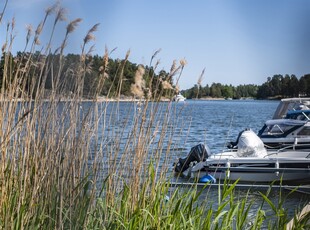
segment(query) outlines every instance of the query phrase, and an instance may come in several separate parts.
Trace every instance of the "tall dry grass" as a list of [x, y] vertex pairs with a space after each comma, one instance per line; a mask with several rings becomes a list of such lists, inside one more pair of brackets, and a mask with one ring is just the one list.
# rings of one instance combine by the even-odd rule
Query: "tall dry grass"
[[[97, 198], [101, 197], [106, 204], [102, 211], [109, 213], [100, 217], [104, 224], [109, 218], [110, 212], [120, 192], [129, 187], [128, 204], [128, 212], [133, 212], [139, 204], [141, 196], [146, 197], [147, 193], [154, 193], [158, 177], [165, 177], [166, 168], [159, 172], [163, 151], [163, 140], [167, 137], [168, 117], [164, 118], [164, 123], [158, 123], [157, 116], [167, 116], [167, 110], [158, 103], [151, 102], [150, 90], [145, 84], [143, 78], [148, 77], [152, 78], [141, 65], [137, 70], [136, 81], [132, 88], [133, 94], [139, 101], [133, 101], [134, 116], [129, 113], [120, 119], [120, 100], [123, 76], [118, 83], [117, 95], [107, 95], [116, 98], [116, 102], [98, 102], [95, 96], [84, 111], [83, 92], [84, 78], [87, 71], [92, 71], [92, 67], [87, 60], [93, 49], [92, 42], [99, 24], [95, 24], [86, 34], [83, 40], [78, 68], [74, 69], [74, 91], [69, 100], [62, 100], [64, 86], [61, 81], [64, 65], [64, 54], [67, 42], [82, 19], [78, 18], [68, 22], [61, 46], [54, 50], [51, 49], [57, 27], [61, 21], [66, 21], [65, 10], [57, 4], [46, 9], [44, 17], [35, 30], [28, 26], [23, 56], [14, 58], [11, 54], [14, 47], [15, 19], [7, 23], [6, 39], [2, 47], [2, 55], [4, 59], [3, 77], [1, 75], [0, 108], [0, 147], [1, 151], [0, 170], [0, 228], [38, 228], [51, 229], [84, 228], [89, 225], [90, 216], [97, 204]], [[107, 76], [109, 52], [106, 48], [99, 76], [96, 95], [98, 96]], [[51, 34], [45, 47], [41, 46], [40, 38], [43, 32]], [[121, 76], [130, 54], [129, 50], [119, 66], [119, 72]], [[50, 74], [52, 78], [52, 90], [47, 93], [44, 86]], [[52, 28], [45, 28], [47, 20], [52, 20]], [[150, 180], [150, 168], [154, 169], [153, 180]], [[49, 54], [58, 55], [58, 59], [50, 58]], [[141, 195], [141, 184], [146, 184]], [[53, 67], [56, 63], [58, 67], [57, 72]], [[161, 98], [161, 92], [158, 92], [157, 98]], [[118, 122], [124, 122], [124, 126], [120, 126]], [[154, 138], [159, 141], [154, 145]], [[170, 145], [165, 151], [169, 152]], [[142, 100], [144, 93], [146, 97]], [[163, 110], [166, 114], [161, 114]], [[127, 141], [123, 142], [124, 137]]]
[[[93, 49], [92, 43], [99, 24], [94, 24], [82, 39], [82, 47], [77, 68], [64, 71], [64, 54], [67, 43], [82, 19], [78, 18], [68, 22], [60, 47], [52, 51], [56, 27], [66, 19], [65, 10], [57, 4], [46, 9], [43, 19], [33, 32], [32, 26], [27, 27], [26, 41], [22, 56], [13, 58], [15, 19], [6, 24], [6, 38], [2, 45], [3, 71], [1, 78], [0, 109], [0, 229], [184, 229], [189, 227], [195, 229], [253, 229], [261, 227], [266, 217], [260, 208], [256, 220], [249, 223], [247, 216], [251, 205], [247, 205], [247, 198], [238, 201], [233, 194], [234, 186], [228, 186], [219, 192], [219, 203], [215, 209], [198, 199], [205, 190], [200, 190], [195, 187], [184, 192], [178, 189], [170, 190], [166, 183], [168, 168], [173, 160], [170, 154], [178, 143], [173, 142], [173, 137], [186, 129], [175, 129], [178, 124], [177, 110], [168, 103], [159, 103], [164, 89], [176, 89], [169, 83], [172, 77], [180, 78], [187, 61], [173, 62], [168, 78], [155, 84], [145, 85], [153, 80], [155, 71], [151, 73], [139, 66], [131, 89], [135, 99], [127, 111], [121, 110], [120, 93], [123, 86], [125, 65], [130, 55], [130, 50], [119, 64], [118, 72], [121, 76], [115, 95], [109, 94], [115, 101], [98, 101], [99, 93], [108, 76], [107, 71], [110, 52], [106, 47], [102, 64], [99, 70], [98, 82], [94, 99], [85, 104], [83, 92], [85, 74], [92, 69], [91, 62], [86, 62]], [[67, 96], [61, 79], [63, 72], [74, 72], [73, 93], [68, 100], [61, 100]], [[151, 58], [150, 65], [156, 70], [160, 61], [154, 61], [160, 51], [158, 49]], [[52, 76], [52, 90], [47, 92], [44, 87], [49, 75]], [[49, 33], [47, 45], [42, 47], [40, 40], [42, 33]], [[287, 220], [285, 215], [279, 215], [279, 227], [283, 226]], [[0, 23], [3, 22], [7, 0], [0, 17]], [[47, 20], [52, 20], [52, 28], [45, 28]], [[52, 65], [57, 65], [56, 72]], [[268, 196], [264, 196], [268, 202]]]

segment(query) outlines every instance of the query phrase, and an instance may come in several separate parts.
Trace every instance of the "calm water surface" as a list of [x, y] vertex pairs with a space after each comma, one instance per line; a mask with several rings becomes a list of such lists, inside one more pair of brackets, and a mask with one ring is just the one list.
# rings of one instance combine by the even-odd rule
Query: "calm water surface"
[[[191, 147], [199, 143], [204, 143], [208, 145], [213, 153], [221, 151], [226, 148], [227, 142], [234, 141], [240, 132], [246, 128], [250, 128], [256, 133], [261, 129], [265, 121], [272, 118], [273, 114], [280, 101], [237, 100], [227, 101], [189, 101], [177, 104], [177, 108], [184, 108], [180, 114], [185, 123], [191, 121], [190, 129], [187, 135], [182, 137], [187, 138], [184, 147], [180, 149], [180, 152], [176, 153], [176, 157], [184, 157], [189, 151]], [[277, 205], [279, 201], [279, 196], [286, 197], [283, 207], [287, 210], [290, 217], [294, 215], [296, 208], [302, 207], [310, 200], [309, 195], [298, 193], [294, 193], [289, 195], [289, 191], [285, 190], [286, 191], [273, 190], [270, 194], [269, 198]], [[249, 214], [249, 218], [255, 218], [256, 212], [263, 200], [259, 192], [266, 194], [267, 189], [258, 189], [252, 188], [248, 194], [248, 189], [239, 189], [237, 192], [239, 197], [248, 197], [249, 200], [254, 200], [253, 207]], [[218, 195], [218, 189], [211, 188], [206, 195], [206, 199], [210, 199], [210, 203], [217, 203]], [[266, 217], [275, 215], [265, 201], [264, 208], [266, 211]], [[178, 179], [180, 183], [183, 179]]]
[[[172, 163], [180, 157], [185, 157], [193, 146], [199, 143], [203, 143], [209, 146], [213, 153], [219, 152], [225, 149], [228, 142], [235, 141], [240, 131], [250, 127], [256, 134], [261, 129], [265, 121], [272, 118], [273, 114], [280, 101], [239, 100], [202, 101], [192, 100], [188, 100], [184, 102], [174, 103], [160, 103], [159, 110], [155, 118], [154, 127], [164, 128], [167, 124], [163, 121], [168, 119], [167, 138], [164, 141], [164, 152], [170, 143], [170, 168], [167, 174], [173, 174]], [[133, 130], [134, 119], [143, 107], [139, 108], [136, 103], [122, 102], [117, 107], [117, 115], [109, 114], [111, 109], [111, 111], [116, 109], [116, 104], [111, 103], [106, 117], [113, 120], [108, 121], [109, 126], [98, 130], [104, 130], [97, 135], [109, 136], [109, 132], [113, 132], [114, 136], [118, 131], [123, 134], [121, 139], [125, 145], [129, 135]], [[284, 200], [283, 207], [288, 210], [289, 216], [293, 215], [297, 207], [303, 207], [304, 204], [309, 201], [309, 195], [299, 193], [295, 193]], [[257, 210], [262, 203], [262, 198], [256, 189], [252, 189], [250, 194], [247, 190], [238, 190], [238, 197], [248, 197], [249, 200], [255, 201], [251, 210], [249, 216], [254, 218]], [[218, 197], [218, 189], [210, 189], [202, 199], [207, 199], [211, 203], [217, 203]], [[271, 192], [270, 198], [276, 205], [279, 200], [280, 192], [277, 190]], [[274, 215], [267, 204], [264, 205], [267, 215]], [[173, 177], [172, 181], [184, 182], [184, 179]], [[92, 104], [84, 103], [82, 109], [86, 109]], [[289, 191], [282, 191], [281, 196], [288, 195]], [[102, 118], [99, 124], [103, 127], [105, 122]], [[153, 143], [155, 147], [160, 139], [155, 139]], [[149, 111], [149, 120], [153, 111]], [[166, 158], [163, 155], [162, 164]], [[265, 194], [266, 190], [260, 191]], [[171, 149], [171, 139], [173, 144]], [[107, 144], [114, 141], [110, 140]], [[159, 126], [163, 123], [163, 127]]]
[[[150, 148], [154, 150], [161, 141], [163, 141], [163, 152], [161, 162], [162, 165], [169, 164], [168, 175], [173, 175], [173, 164], [178, 158], [186, 156], [192, 147], [199, 143], [203, 143], [209, 146], [213, 153], [219, 152], [225, 149], [228, 142], [235, 141], [240, 131], [250, 127], [256, 134], [261, 129], [265, 121], [272, 118], [274, 112], [278, 105], [279, 101], [236, 100], [205, 101], [191, 100], [179, 103], [165, 102], [157, 104], [150, 104], [150, 108], [146, 120], [154, 120], [151, 127], [155, 133], [165, 129], [165, 138], [161, 140], [156, 135]], [[120, 141], [120, 153], [125, 145], [132, 140], [131, 134], [135, 132], [134, 127], [137, 118], [144, 107], [136, 103], [128, 102], [122, 102], [120, 103], [111, 103], [107, 106], [103, 103], [98, 106], [99, 118], [94, 116], [92, 120], [98, 122], [99, 126], [98, 133], [93, 134], [104, 148], [92, 146], [92, 151], [97, 151], [108, 152], [109, 146], [113, 147], [116, 141]], [[304, 204], [310, 200], [310, 196], [305, 194], [297, 193], [288, 196], [283, 205], [291, 217], [299, 206], [302, 208]], [[252, 189], [250, 193], [246, 190], [242, 190], [238, 191], [238, 197], [247, 197], [255, 201], [248, 217], [254, 217], [257, 210], [262, 203], [262, 198], [259, 194], [257, 189]], [[202, 196], [202, 199], [208, 199], [209, 204], [216, 204], [218, 199], [218, 189], [211, 189]], [[82, 102], [80, 106], [80, 114], [82, 118], [87, 114], [90, 108], [94, 108], [92, 102]], [[279, 191], [274, 191], [269, 196], [276, 205], [280, 195]], [[273, 214], [266, 203], [264, 206], [267, 212], [267, 216]], [[60, 102], [59, 109], [59, 113], [62, 113], [65, 104]], [[182, 182], [182, 178], [172, 177], [172, 181]], [[168, 162], [165, 154], [169, 149], [169, 157]], [[289, 191], [282, 191], [282, 195], [288, 195]], [[103, 168], [103, 175], [107, 169]], [[154, 112], [157, 108], [159, 112]], [[88, 125], [93, 125], [91, 121]], [[94, 145], [98, 143], [94, 140]], [[103, 165], [109, 165], [104, 162]], [[151, 117], [155, 114], [155, 118]], [[107, 157], [104, 161], [108, 161]], [[264, 193], [267, 191], [260, 191]]]
[[[235, 141], [240, 131], [249, 128], [257, 133], [263, 125], [266, 120], [271, 119], [274, 112], [279, 102], [275, 101], [237, 100], [201, 101], [195, 100], [186, 100], [188, 101], [176, 103], [169, 103], [165, 102], [157, 104], [152, 104], [147, 107], [150, 107], [147, 119], [154, 120], [153, 125], [153, 129], [161, 133], [161, 129], [166, 129], [166, 135], [163, 141], [163, 151], [168, 150], [168, 146], [172, 158], [177, 159], [177, 158], [186, 156], [192, 147], [199, 143], [203, 143], [209, 146], [212, 152], [215, 153], [224, 150], [230, 141]], [[126, 102], [121, 102], [120, 104], [114, 103], [109, 104], [107, 111], [106, 109], [105, 119], [100, 119], [99, 139], [107, 139], [107, 143], [112, 143], [111, 136], [116, 136], [122, 141], [124, 146], [130, 140], [129, 136], [134, 130], [135, 119], [139, 114], [139, 109], [143, 109], [143, 105], [139, 108], [136, 103]], [[84, 103], [81, 113], [87, 113], [88, 109], [92, 103]], [[155, 148], [160, 140], [158, 136], [154, 138], [153, 145]], [[151, 114], [155, 114], [155, 118], [151, 118]], [[117, 136], [118, 132], [123, 136]], [[157, 108], [157, 112], [152, 112]]]
[[180, 116], [186, 126], [189, 121], [191, 122], [186, 145], [188, 149], [196, 144], [201, 142], [206, 144], [215, 152], [222, 151], [228, 142], [236, 139], [238, 133], [246, 128], [250, 128], [257, 133], [267, 119], [271, 119], [274, 112], [279, 102], [277, 101], [262, 101], [250, 100], [200, 101], [195, 101], [189, 100], [185, 102], [177, 104], [177, 108], [182, 109]]

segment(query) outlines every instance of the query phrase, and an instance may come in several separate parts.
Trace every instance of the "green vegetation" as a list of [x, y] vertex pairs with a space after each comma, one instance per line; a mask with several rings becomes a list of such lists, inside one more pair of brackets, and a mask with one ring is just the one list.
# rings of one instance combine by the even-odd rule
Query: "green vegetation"
[[283, 75], [274, 75], [272, 78], [268, 77], [266, 82], [261, 85], [241, 85], [237, 86], [227, 85], [223, 85], [219, 83], [213, 83], [211, 86], [207, 85], [204, 87], [197, 85], [190, 89], [181, 92], [188, 98], [203, 98], [207, 97], [216, 98], [232, 98], [236, 99], [245, 98], [255, 98], [259, 99], [280, 98], [292, 97], [305, 96], [310, 96], [310, 74], [306, 74], [299, 79], [294, 75], [288, 76], [290, 75], [281, 76]]
[[[97, 96], [104, 96], [117, 97], [119, 93], [123, 96], [128, 97], [133, 97], [131, 87], [135, 82], [135, 75], [138, 69], [139, 65], [131, 63], [127, 59], [121, 60], [114, 60], [108, 57], [108, 51], [107, 49], [104, 58], [97, 55], [85, 54], [45, 54], [37, 51], [33, 53], [25, 52], [18, 52], [15, 57], [8, 50], [8, 53], [2, 53], [0, 68], [0, 80], [3, 81], [3, 71], [16, 71], [17, 68], [29, 68], [31, 75], [24, 77], [28, 78], [26, 83], [24, 93], [33, 98], [36, 96], [31, 94], [31, 84], [36, 84], [36, 87], [44, 87], [47, 92], [53, 90], [57, 81], [58, 86], [62, 90], [58, 90], [58, 96], [65, 98], [70, 98], [77, 90], [76, 84], [80, 80], [75, 77], [81, 69], [78, 68], [84, 68], [83, 81], [83, 87], [82, 94], [85, 99], [93, 99]], [[154, 67], [143, 67], [150, 77], [145, 79], [145, 86], [142, 97], [144, 97], [149, 93], [156, 95], [160, 93], [165, 97], [169, 98], [172, 94], [173, 84], [173, 75], [162, 70], [156, 75]], [[46, 74], [46, 79], [44, 79], [44, 84], [38, 79], [34, 77], [41, 73], [33, 73], [38, 70], [34, 66], [44, 63], [45, 67], [44, 74]], [[10, 64], [10, 69], [4, 69], [6, 59]], [[123, 80], [122, 88], [118, 91], [121, 76]], [[28, 58], [31, 58], [31, 65], [29, 67]], [[82, 58], [86, 59], [82, 61], [84, 66], [80, 67]], [[4, 90], [7, 90], [8, 85], [4, 84]], [[57, 73], [57, 80], [56, 80], [53, 74]], [[162, 84], [163, 81], [167, 84]]]
[[[175, 129], [175, 123], [178, 119], [178, 112], [168, 103], [158, 103], [163, 96], [170, 97], [178, 90], [171, 86], [172, 77], [177, 76], [176, 84], [186, 63], [182, 60], [179, 65], [173, 64], [169, 73], [155, 75], [156, 65], [152, 63], [157, 53], [151, 58], [150, 67], [128, 65], [129, 51], [122, 61], [111, 61], [107, 48], [103, 58], [89, 56], [91, 44], [98, 26], [94, 25], [85, 35], [80, 55], [64, 55], [65, 44], [74, 31], [81, 19], [72, 20], [66, 28], [62, 45], [54, 51], [50, 49], [54, 36], [54, 31], [59, 22], [64, 19], [64, 10], [58, 4], [45, 10], [46, 14], [32, 36], [31, 28], [29, 28], [24, 51], [13, 57], [11, 50], [14, 44], [14, 18], [7, 26], [7, 36], [2, 48], [0, 102], [0, 229], [188, 229], [258, 229], [276, 221], [277, 225], [273, 228], [283, 229], [289, 220], [281, 202], [277, 205], [271, 202], [268, 193], [261, 195], [275, 214], [275, 219], [270, 219], [262, 208], [258, 208], [254, 219], [247, 216], [254, 202], [247, 196], [240, 198], [235, 193], [235, 184], [230, 187], [227, 183], [217, 193], [218, 201], [215, 205], [208, 203], [208, 187], [200, 189], [194, 186], [188, 189], [172, 188], [165, 182], [169, 179], [168, 168], [173, 160], [170, 154], [181, 143], [172, 143], [172, 136], [180, 135], [180, 130]], [[122, 115], [124, 119], [120, 118], [120, 97], [129, 90], [136, 100], [131, 101], [135, 110]], [[54, 26], [46, 32], [50, 35], [47, 46], [38, 48], [42, 31], [46, 31], [45, 24], [46, 20], [53, 20]], [[302, 229], [310, 226], [306, 218], [294, 224]], [[101, 95], [116, 98], [116, 102], [98, 101]], [[85, 97], [91, 98], [88, 107], [83, 110]], [[5, 13], [5, 8], [0, 15], [0, 26]], [[131, 112], [135, 113], [134, 117], [130, 116]], [[162, 122], [156, 121], [159, 116]]]
[[[33, 97], [36, 95], [30, 95], [31, 82], [37, 86], [43, 87], [47, 90], [53, 90], [55, 82], [51, 73], [58, 73], [58, 83], [62, 90], [58, 92], [58, 96], [69, 98], [76, 89], [77, 80], [75, 77], [81, 69], [78, 68], [82, 58], [84, 63], [83, 87], [82, 94], [84, 98], [93, 98], [97, 96], [102, 96], [117, 97], [119, 93], [124, 97], [133, 97], [131, 85], [135, 83], [135, 75], [138, 69], [139, 65], [129, 62], [128, 57], [123, 60], [118, 59], [114, 60], [108, 57], [108, 49], [103, 57], [96, 55], [91, 55], [90, 50], [86, 55], [85, 53], [79, 54], [47, 53], [37, 52], [18, 52], [15, 57], [9, 50], [2, 53], [0, 65], [0, 84], [2, 84], [4, 71], [14, 71], [17, 67], [23, 70], [27, 67], [31, 71], [36, 71], [35, 68], [28, 66], [28, 57], [31, 57], [32, 66], [44, 64], [45, 68], [46, 78], [43, 86], [40, 80], [30, 76], [25, 76], [28, 78], [25, 89], [29, 97]], [[261, 99], [306, 96], [310, 96], [310, 74], [306, 74], [299, 79], [294, 75], [276, 75], [267, 78], [267, 82], [263, 83], [261, 86], [252, 84], [235, 86], [231, 85], [223, 85], [220, 83], [214, 83], [204, 86], [197, 84], [193, 87], [182, 92], [188, 99], [205, 98], [209, 97], [214, 98], [232, 98], [236, 99], [245, 98], [254, 98]], [[155, 100], [155, 95], [161, 94], [163, 98], [170, 99], [175, 94], [179, 93], [178, 84], [179, 77], [173, 78], [186, 64], [185, 60], [181, 60], [178, 68], [175, 61], [170, 72], [162, 70], [157, 73], [156, 68], [157, 64], [143, 67], [150, 77], [144, 78], [145, 84], [141, 97], [145, 97], [149, 93]], [[123, 80], [122, 87], [118, 92], [118, 85], [122, 75]], [[9, 61], [10, 69], [5, 68], [5, 60]], [[104, 85], [98, 83], [104, 79]], [[8, 85], [4, 85], [5, 91]], [[119, 68], [122, 63], [122, 69]]]
[[[197, 84], [193, 87], [181, 92], [189, 99], [204, 98], [208, 97], [215, 98], [232, 98], [236, 99], [245, 98], [255, 98], [259, 99], [278, 98], [305, 96], [310, 96], [310, 74], [306, 74], [298, 79], [295, 75], [274, 75], [272, 78], [268, 77], [266, 82], [259, 86], [251, 84], [234, 86], [232, 85], [223, 85], [220, 83], [213, 83], [210, 85], [202, 86]], [[135, 81], [135, 74], [138, 69], [139, 65], [132, 63], [128, 60], [114, 60], [108, 57], [107, 49], [104, 58], [96, 55], [87, 54], [85, 60], [85, 70], [92, 70], [85, 72], [83, 79], [83, 98], [93, 98], [97, 95], [104, 96], [116, 97], [118, 93], [125, 97], [133, 97], [131, 86]], [[32, 54], [28, 52], [18, 52], [15, 57], [10, 53], [2, 53], [0, 68], [0, 73], [4, 72], [5, 57], [10, 56], [10, 68], [14, 70], [18, 62], [19, 68], [27, 66], [27, 57], [31, 57], [33, 65], [40, 65], [44, 59], [47, 70], [49, 69], [44, 86], [45, 90], [52, 90], [53, 86], [53, 77], [51, 73], [59, 72], [59, 83], [62, 87], [61, 96], [59, 91], [59, 96], [67, 98], [76, 90], [73, 83], [76, 81], [76, 76], [81, 59], [81, 54], [69, 54], [65, 55], [55, 54], [44, 54], [37, 51]], [[150, 77], [144, 79], [146, 87], [143, 93], [144, 98], [150, 91], [152, 96], [161, 93], [164, 98], [170, 99], [174, 94], [179, 92], [177, 84], [178, 79], [174, 79], [172, 75], [177, 73], [167, 72], [163, 69], [157, 73], [156, 68], [151, 65], [143, 67]], [[117, 91], [118, 87], [118, 83], [122, 74], [124, 79], [120, 93]], [[26, 87], [29, 95], [30, 81], [38, 81], [30, 78], [31, 76], [26, 76], [29, 78]], [[98, 83], [102, 77], [105, 78], [103, 83], [98, 89]], [[103, 67], [101, 63], [106, 63], [104, 75], [102, 76]], [[124, 66], [121, 73], [119, 67], [122, 62]], [[172, 65], [176, 68], [176, 62]], [[28, 96], [34, 97], [33, 94]], [[4, 76], [1, 73], [0, 77]], [[40, 83], [36, 82], [37, 86]], [[184, 67], [185, 63], [181, 65]]]
[[[257, 96], [257, 92], [259, 88], [259, 86], [255, 85], [240, 85], [236, 87], [235, 87], [231, 85], [223, 85], [219, 83], [213, 83], [211, 86], [207, 85], [204, 87], [198, 87], [198, 85], [197, 85], [192, 88], [191, 89], [182, 91], [183, 94], [188, 98], [205, 98], [209, 97], [214, 98], [232, 98], [236, 99], [245, 98], [256, 98]], [[197, 89], [200, 88], [199, 90]]]

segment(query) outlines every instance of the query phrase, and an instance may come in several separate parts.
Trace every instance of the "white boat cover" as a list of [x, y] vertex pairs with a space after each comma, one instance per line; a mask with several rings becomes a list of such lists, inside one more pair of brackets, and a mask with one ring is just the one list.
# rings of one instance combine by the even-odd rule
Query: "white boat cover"
[[301, 120], [287, 119], [274, 119], [272, 120], [268, 120], [264, 123], [268, 126], [275, 125], [279, 125], [296, 126], [301, 126], [307, 123], [309, 121], [305, 120]]
[[237, 146], [238, 147], [237, 154], [240, 157], [265, 157], [267, 154], [267, 152], [261, 139], [251, 130], [245, 130], [241, 135], [239, 138]]

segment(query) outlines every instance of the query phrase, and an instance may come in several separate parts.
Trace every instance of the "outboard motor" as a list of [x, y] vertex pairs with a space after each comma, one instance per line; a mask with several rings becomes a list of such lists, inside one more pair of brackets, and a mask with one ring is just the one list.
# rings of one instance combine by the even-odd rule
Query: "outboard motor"
[[237, 149], [237, 155], [240, 157], [265, 157], [267, 154], [264, 144], [260, 138], [250, 129], [246, 129], [242, 131], [241, 131], [238, 136], [236, 141], [234, 142], [230, 142], [230, 145], [227, 146], [228, 148]]
[[265, 157], [267, 154], [267, 152], [261, 139], [251, 130], [245, 130], [241, 135], [238, 140], [237, 149], [238, 147], [237, 154], [240, 157]]
[[182, 159], [183, 158], [179, 158], [179, 160], [177, 164], [175, 166], [175, 172], [179, 173], [182, 172], [183, 172], [188, 169], [191, 163], [197, 163], [203, 161], [205, 161], [211, 154], [211, 152], [208, 146], [206, 146], [203, 144], [199, 144], [193, 147], [192, 147], [187, 157]]
[[246, 131], [250, 129], [246, 129], [241, 131], [240, 131], [237, 138], [235, 142], [229, 142], [229, 145], [228, 143], [227, 148], [232, 149], [236, 149], [240, 138], [244, 131]]

